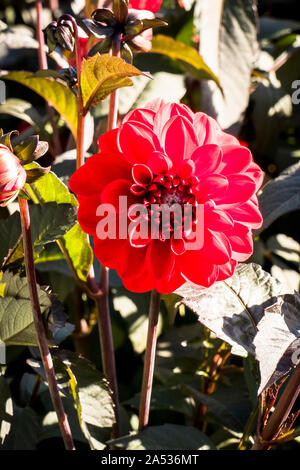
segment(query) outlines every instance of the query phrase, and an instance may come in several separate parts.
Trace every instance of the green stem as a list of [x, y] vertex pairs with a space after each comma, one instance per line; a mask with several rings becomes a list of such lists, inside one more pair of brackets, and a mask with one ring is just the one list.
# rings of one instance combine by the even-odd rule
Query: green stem
[[139, 429], [141, 430], [148, 425], [153, 381], [155, 360], [157, 339], [157, 334], [160, 304], [160, 294], [154, 289], [151, 294], [148, 329], [146, 350], [145, 354], [143, 378], [141, 395], [139, 413]]
[[249, 439], [257, 421], [258, 416], [259, 412], [259, 407], [260, 406], [256, 405], [251, 414], [248, 421], [242, 437], [238, 447], [238, 450], [246, 450]]
[[276, 439], [280, 431], [281, 426], [282, 426], [288, 417], [297, 398], [300, 392], [300, 365], [299, 363], [294, 372], [286, 386], [276, 406], [274, 411], [271, 416], [262, 432], [261, 437], [257, 436], [256, 440], [251, 450], [262, 450], [270, 447], [270, 441]]
[[19, 204], [23, 238], [25, 265], [34, 322], [37, 334], [38, 344], [48, 384], [53, 405], [57, 415], [58, 421], [66, 450], [75, 450], [71, 432], [67, 416], [64, 409], [57, 383], [51, 355], [49, 349], [43, 322], [38, 295], [36, 281], [33, 253], [29, 210], [27, 201], [19, 196]]

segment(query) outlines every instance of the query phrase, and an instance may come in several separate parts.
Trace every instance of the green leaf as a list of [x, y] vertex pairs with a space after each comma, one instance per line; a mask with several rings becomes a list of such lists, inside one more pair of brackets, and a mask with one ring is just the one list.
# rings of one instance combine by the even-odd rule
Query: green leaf
[[79, 422], [82, 430], [90, 445], [92, 450], [101, 450], [105, 448], [105, 443], [110, 436], [115, 417], [111, 398], [108, 387], [102, 375], [86, 360], [69, 351], [63, 351], [62, 350], [54, 352], [54, 364], [59, 381], [61, 385], [65, 382], [74, 400], [77, 410]]
[[[155, 375], [160, 381], [169, 385], [173, 385], [192, 384], [200, 388], [205, 373], [200, 370], [200, 366], [203, 359], [203, 326], [199, 323], [193, 323], [185, 325], [174, 327], [160, 338], [157, 345], [156, 361], [155, 366]], [[205, 343], [206, 348], [212, 346]]]
[[[191, 418], [194, 416], [195, 410], [195, 405], [193, 400], [182, 390], [182, 386], [178, 385], [179, 386], [167, 387], [154, 387], [152, 391], [151, 400], [151, 410], [168, 410], [177, 412], [182, 413], [187, 416]], [[126, 404], [133, 406], [135, 409], [139, 410], [140, 399], [141, 395], [139, 393], [132, 398], [126, 401]]]
[[[30, 206], [31, 231], [34, 250], [36, 257], [43, 249], [45, 244], [50, 243], [61, 238], [64, 235], [76, 224], [77, 216], [77, 208], [69, 204], [44, 203], [46, 204], [39, 205], [35, 204]], [[22, 240], [21, 240], [10, 255], [7, 264], [11, 264], [23, 259], [24, 256]]]
[[30, 407], [21, 408], [14, 406], [14, 415], [11, 430], [9, 435], [5, 444], [4, 450], [37, 450], [37, 445], [40, 440], [41, 432], [42, 431], [41, 424], [38, 414]]
[[[123, 288], [117, 288], [113, 298], [114, 309], [120, 312], [128, 327], [128, 334], [135, 352], [139, 354], [143, 353], [146, 347], [146, 343], [148, 327], [148, 315], [150, 300], [150, 296], [147, 294], [142, 295], [127, 291]], [[160, 314], [158, 328], [158, 336], [162, 330], [162, 319]]]
[[[55, 202], [58, 204], [70, 204], [74, 206], [78, 206], [78, 202], [74, 195], [72, 195], [66, 185], [61, 182], [53, 172], [49, 172], [37, 181], [31, 184], [26, 184], [25, 188], [34, 203], [41, 204], [51, 202]], [[26, 165], [25, 168], [27, 170], [33, 169], [39, 167], [38, 163], [33, 162], [33, 163]]]
[[239, 264], [235, 272], [232, 277], [225, 281], [219, 281], [207, 289], [202, 290], [188, 283], [179, 288], [176, 293], [182, 297], [182, 302], [194, 312], [198, 317], [199, 321], [212, 331], [220, 338], [233, 346], [232, 353], [237, 355], [246, 356], [248, 352], [255, 354], [255, 349], [253, 341], [258, 329], [257, 325], [263, 316], [265, 309], [276, 302], [277, 296], [281, 294], [281, 285], [258, 265], [252, 264]]
[[[283, 88], [273, 71], [265, 78], [258, 78], [255, 89], [250, 98], [250, 109], [249, 118], [254, 130], [254, 140], [252, 146], [254, 151], [263, 156], [278, 140], [281, 133], [289, 128], [293, 108], [292, 103], [291, 93]], [[266, 69], [268, 70], [273, 61], [272, 55], [266, 61]], [[259, 60], [260, 69], [262, 69], [263, 60]], [[262, 56], [267, 53], [263, 51]]]
[[[66, 258], [67, 261], [71, 270], [80, 281], [85, 281], [93, 259], [93, 254], [86, 235], [77, 223], [68, 233], [64, 233], [62, 238], [58, 242], [60, 248]], [[54, 173], [50, 172], [34, 183], [29, 185], [26, 184], [25, 187], [32, 199], [36, 203], [55, 202], [59, 204], [67, 203], [77, 207], [78, 204], [77, 199], [70, 192], [67, 188]], [[31, 166], [26, 164], [26, 169]], [[36, 165], [35, 163], [30, 165]]]
[[21, 235], [21, 226], [19, 213], [17, 211], [6, 219], [0, 219], [0, 269], [4, 265], [8, 258], [16, 247], [20, 239]]
[[171, 424], [166, 424], [159, 426], [151, 426], [140, 432], [133, 433], [129, 436], [122, 437], [109, 442], [118, 448], [125, 450], [214, 450], [214, 445], [207, 436], [197, 429], [191, 426], [187, 426]]
[[6, 379], [2, 376], [0, 376], [0, 447], [2, 446], [6, 439], [10, 431], [13, 418], [13, 403], [11, 398], [10, 389]]
[[217, 77], [204, 61], [202, 57], [194, 48], [189, 46], [170, 37], [162, 35], [158, 35], [153, 38], [151, 53], [158, 53], [166, 55], [172, 59], [180, 62], [184, 69], [194, 77], [200, 80], [214, 80], [220, 87], [220, 83]]
[[265, 310], [265, 314], [258, 324], [258, 332], [254, 340], [256, 354], [260, 367], [261, 381], [258, 393], [260, 393], [294, 368], [300, 361], [300, 295], [296, 293], [294, 295], [288, 294], [279, 297], [276, 302]]
[[34, 127], [37, 132], [42, 128], [44, 124], [42, 116], [38, 112], [34, 106], [30, 103], [24, 100], [16, 98], [8, 98], [4, 104], [0, 104], [0, 114], [6, 114], [15, 117], [24, 121]]
[[65, 234], [59, 242], [61, 249], [70, 265], [71, 269], [75, 271], [75, 274], [78, 279], [82, 281], [85, 281], [88, 274], [93, 261], [93, 252], [88, 240], [87, 235], [83, 231], [78, 223], [74, 225], [74, 227]]
[[267, 240], [267, 248], [276, 255], [279, 256], [289, 262], [293, 263], [296, 267], [300, 267], [300, 245], [297, 241], [290, 237], [282, 233], [273, 235]]
[[[233, 403], [233, 405], [237, 405], [237, 400], [241, 398], [241, 390], [226, 387], [227, 397], [225, 394], [226, 401], [220, 400], [216, 398], [215, 394], [209, 395], [202, 393], [190, 386], [185, 386], [186, 390], [190, 392], [195, 399], [209, 409], [219, 422], [227, 428], [239, 432], [243, 430], [243, 424], [234, 413], [230, 408], [226, 402], [229, 398], [229, 402]], [[233, 391], [234, 395], [231, 395]]]
[[213, 82], [201, 82], [201, 110], [215, 118], [223, 129], [227, 129], [237, 135], [248, 106], [251, 80], [251, 75], [257, 55], [258, 48], [257, 35], [257, 19], [256, 6], [254, 0], [228, 0], [224, 1], [212, 0], [205, 2], [198, 0], [195, 7], [195, 23], [196, 33], [199, 37], [199, 51], [203, 58], [218, 77], [223, 91], [223, 95]]
[[259, 204], [261, 212], [263, 216], [263, 227], [256, 232], [258, 233], [264, 230], [272, 224], [276, 220], [283, 215], [299, 209], [300, 207], [300, 161], [294, 165], [291, 166], [281, 173], [277, 178], [265, 185], [259, 197]]
[[82, 64], [81, 87], [84, 109], [85, 114], [91, 106], [95, 106], [98, 104], [111, 93], [118, 88], [126, 86], [131, 86], [132, 82], [129, 77], [143, 75], [145, 75], [132, 65], [126, 63], [122, 59], [105, 54], [101, 55], [97, 54], [86, 60], [84, 59]]
[[2, 79], [14, 81], [28, 87], [44, 98], [48, 102], [51, 104], [64, 119], [68, 125], [75, 139], [76, 139], [77, 119], [77, 104], [75, 95], [67, 86], [60, 82], [51, 78], [45, 78], [38, 76], [34, 73], [25, 71], [13, 71], [2, 77]]
[[[26, 277], [22, 278], [9, 272], [0, 273], [0, 340], [4, 342], [8, 345], [26, 345], [37, 346], [37, 341], [36, 332], [34, 327], [32, 309], [30, 300], [28, 283]], [[51, 302], [47, 294], [38, 285], [38, 294], [40, 303], [41, 313], [46, 314], [51, 307]]]

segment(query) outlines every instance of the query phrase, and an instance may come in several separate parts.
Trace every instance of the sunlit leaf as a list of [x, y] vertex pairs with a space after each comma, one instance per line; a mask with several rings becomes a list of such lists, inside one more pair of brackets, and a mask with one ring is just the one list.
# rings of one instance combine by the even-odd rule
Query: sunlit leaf
[[74, 400], [77, 411], [80, 426], [92, 449], [97, 450], [101, 450], [105, 447], [105, 443], [110, 436], [113, 423], [115, 418], [112, 401], [107, 384], [103, 377], [91, 363], [69, 351], [64, 351], [60, 350], [55, 352], [54, 363], [58, 378], [61, 384], [65, 381], [66, 385], [64, 389], [68, 388], [70, 393]]
[[220, 87], [220, 83], [217, 77], [207, 65], [200, 54], [193, 48], [181, 42], [177, 41], [170, 37], [162, 35], [158, 35], [153, 38], [151, 53], [158, 53], [166, 55], [174, 60], [179, 61], [186, 71], [199, 80], [214, 80]]
[[142, 431], [137, 433], [133, 433], [129, 436], [122, 437], [111, 442], [115, 447], [125, 450], [214, 450], [214, 445], [207, 436], [197, 429], [191, 426], [186, 426], [174, 424], [165, 424], [160, 426], [151, 426]]
[[98, 104], [112, 92], [118, 88], [132, 85], [132, 82], [129, 77], [143, 75], [143, 73], [133, 66], [123, 61], [122, 59], [105, 54], [101, 55], [97, 54], [87, 60], [83, 60], [82, 67], [81, 89], [82, 93], [84, 109], [86, 113], [90, 107]]
[[63, 83], [51, 78], [43, 78], [31, 72], [23, 71], [13, 71], [2, 77], [3, 79], [17, 82], [31, 89], [41, 96], [55, 108], [60, 115], [64, 118], [73, 134], [74, 138], [76, 138], [77, 121], [77, 106], [75, 94]]
[[[0, 340], [4, 342], [8, 345], [37, 345], [37, 337], [33, 321], [33, 317], [28, 284], [26, 276], [22, 278], [9, 272], [0, 274], [0, 292], [4, 291], [0, 298]], [[51, 302], [48, 295], [38, 287], [38, 293], [42, 315], [49, 311], [51, 306]]]
[[200, 289], [193, 285], [188, 283], [184, 285], [175, 292], [182, 297], [182, 302], [188, 307], [197, 315], [200, 322], [210, 329], [220, 338], [233, 346], [232, 353], [244, 356], [249, 352], [255, 354], [255, 348], [253, 344], [253, 340], [258, 330], [257, 325], [264, 314], [264, 310], [275, 302], [278, 295], [282, 293], [280, 284], [268, 273], [264, 271], [259, 265], [251, 264], [239, 264], [233, 276], [225, 281], [220, 281], [205, 290]]

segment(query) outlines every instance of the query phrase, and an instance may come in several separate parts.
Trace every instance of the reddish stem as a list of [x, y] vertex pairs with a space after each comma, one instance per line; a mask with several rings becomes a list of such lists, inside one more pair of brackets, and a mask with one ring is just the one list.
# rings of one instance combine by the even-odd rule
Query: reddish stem
[[157, 334], [160, 304], [160, 294], [154, 289], [151, 294], [151, 297], [149, 313], [149, 320], [148, 329], [146, 350], [144, 362], [144, 367], [142, 387], [139, 412], [139, 429], [141, 430], [148, 425], [153, 381], [155, 360], [157, 340]]
[[[116, 422], [113, 431], [113, 437], [115, 438], [120, 435], [119, 418], [119, 404], [118, 389], [114, 350], [109, 304], [109, 269], [102, 265], [101, 264], [100, 279], [100, 285], [101, 295], [98, 301], [98, 325], [101, 344], [103, 371], [111, 387], [115, 410]], [[109, 131], [117, 127], [118, 105], [118, 90], [115, 90], [110, 96], [110, 101], [108, 121], [108, 131]], [[116, 56], [120, 55], [121, 40], [119, 34], [113, 41], [112, 55]]]
[[[45, 50], [44, 36], [42, 29], [42, 13], [43, 9], [41, 0], [37, 0], [36, 5], [37, 27], [37, 37], [39, 46], [38, 49], [38, 53], [39, 65], [40, 69], [44, 70], [48, 70], [47, 56]], [[59, 136], [55, 121], [55, 113], [53, 108], [47, 101], [47, 110], [50, 122], [52, 127], [53, 133], [53, 139], [54, 147], [53, 151], [54, 155], [61, 154], [62, 152]]]
[[57, 415], [58, 421], [66, 450], [75, 450], [71, 432], [67, 416], [64, 409], [57, 383], [51, 355], [49, 350], [41, 312], [37, 289], [34, 263], [30, 223], [30, 218], [28, 204], [27, 200], [20, 197], [19, 202], [23, 239], [25, 264], [34, 321], [37, 334], [38, 344], [45, 372], [53, 405]]
[[73, 27], [74, 32], [75, 46], [76, 61], [77, 81], [77, 90], [78, 112], [77, 134], [76, 147], [76, 152], [77, 156], [76, 161], [76, 169], [79, 169], [84, 163], [84, 145], [85, 123], [85, 115], [83, 107], [83, 103], [81, 89], [81, 70], [82, 60], [80, 43], [79, 38], [78, 27], [76, 21], [70, 14], [66, 14], [61, 17], [61, 20], [65, 19], [71, 22]]
[[295, 368], [294, 372], [286, 386], [275, 408], [275, 409], [262, 432], [262, 443], [258, 436], [251, 450], [262, 450], [270, 447], [269, 441], [276, 439], [280, 431], [281, 426], [282, 426], [288, 417], [297, 398], [300, 392], [300, 364]]

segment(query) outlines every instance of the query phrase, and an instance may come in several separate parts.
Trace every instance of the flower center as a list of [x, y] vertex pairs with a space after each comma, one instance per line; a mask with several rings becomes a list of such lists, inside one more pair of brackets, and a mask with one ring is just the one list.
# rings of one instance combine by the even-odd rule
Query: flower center
[[192, 226], [196, 224], [196, 200], [194, 192], [194, 188], [198, 185], [199, 181], [197, 177], [193, 176], [187, 179], [181, 178], [177, 175], [168, 174], [170, 175], [159, 175], [152, 177], [150, 181], [146, 181], [145, 174], [144, 177], [145, 183], [143, 184], [135, 178], [136, 184], [132, 185], [131, 190], [134, 194], [142, 197], [143, 203], [147, 209], [148, 215], [147, 219], [151, 221], [153, 229], [153, 220], [155, 221], [156, 231], [160, 240], [164, 240], [167, 238], [179, 238], [184, 237], [187, 229], [191, 230]]

